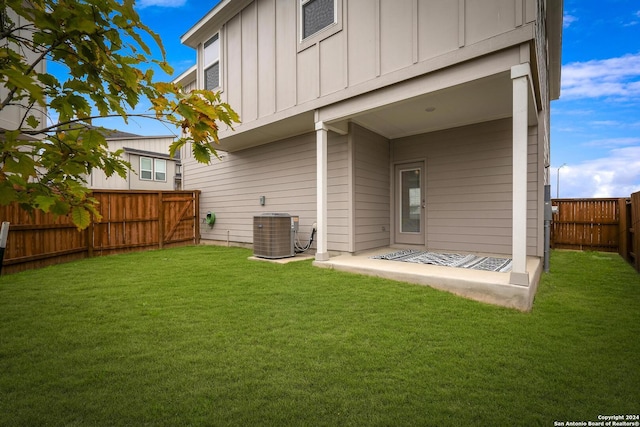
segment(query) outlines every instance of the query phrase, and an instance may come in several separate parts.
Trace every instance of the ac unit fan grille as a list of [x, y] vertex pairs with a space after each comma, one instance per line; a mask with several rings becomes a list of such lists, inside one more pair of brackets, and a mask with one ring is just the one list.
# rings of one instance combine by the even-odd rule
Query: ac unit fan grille
[[292, 219], [291, 215], [285, 214], [266, 214], [254, 217], [253, 238], [254, 256], [264, 258], [276, 259], [295, 256], [295, 253], [292, 226]]

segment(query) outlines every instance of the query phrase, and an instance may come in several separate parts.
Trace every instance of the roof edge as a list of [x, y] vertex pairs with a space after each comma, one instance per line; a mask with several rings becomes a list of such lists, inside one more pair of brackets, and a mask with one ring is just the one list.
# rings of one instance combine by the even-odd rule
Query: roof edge
[[216, 5], [210, 11], [195, 24], [184, 34], [180, 38], [182, 44], [193, 48], [197, 48], [198, 44], [203, 42], [229, 20], [243, 9], [254, 0], [222, 0]]
[[183, 87], [195, 81], [196, 80], [197, 64], [194, 64], [174, 79], [173, 78], [173, 83], [179, 84], [183, 86]]

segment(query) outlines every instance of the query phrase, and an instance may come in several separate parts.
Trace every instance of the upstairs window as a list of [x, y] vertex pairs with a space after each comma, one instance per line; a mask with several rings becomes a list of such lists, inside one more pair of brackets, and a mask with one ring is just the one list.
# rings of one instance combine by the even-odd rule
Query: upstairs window
[[301, 39], [304, 40], [337, 22], [335, 0], [301, 0]]
[[204, 88], [207, 90], [213, 90], [220, 87], [220, 50], [219, 35], [217, 34], [204, 44]]
[[141, 180], [155, 181], [159, 181], [166, 182], [166, 160], [162, 159], [154, 159], [146, 157], [140, 157], [140, 176], [139, 174]]
[[153, 176], [153, 165], [152, 160], [151, 158], [141, 157], [140, 160], [140, 179], [145, 180], [152, 180]]
[[155, 180], [158, 181], [166, 181], [166, 160], [162, 159], [154, 159], [154, 164]]

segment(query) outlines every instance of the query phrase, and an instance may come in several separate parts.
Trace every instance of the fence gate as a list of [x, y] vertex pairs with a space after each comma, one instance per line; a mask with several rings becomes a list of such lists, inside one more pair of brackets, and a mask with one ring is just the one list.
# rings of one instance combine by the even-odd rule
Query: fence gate
[[162, 247], [188, 242], [192, 242], [196, 245], [199, 241], [199, 230], [198, 211], [199, 213], [198, 199], [195, 192], [179, 193], [173, 192], [171, 193], [160, 193], [161, 203], [161, 208], [160, 210], [161, 218], [159, 222], [161, 229], [159, 235], [163, 237], [159, 240], [159, 246]]

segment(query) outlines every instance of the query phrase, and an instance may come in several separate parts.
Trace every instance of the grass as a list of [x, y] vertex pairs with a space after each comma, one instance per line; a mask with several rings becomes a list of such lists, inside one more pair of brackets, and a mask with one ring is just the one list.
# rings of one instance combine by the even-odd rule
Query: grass
[[199, 246], [98, 258], [0, 277], [0, 426], [66, 425], [298, 425], [553, 425], [554, 421], [596, 421], [599, 414], [637, 414], [640, 410], [640, 276], [616, 254], [553, 252], [551, 273], [544, 275], [531, 314], [471, 301], [425, 287], [311, 267], [310, 261], [280, 265], [246, 260], [251, 253], [245, 249]]

